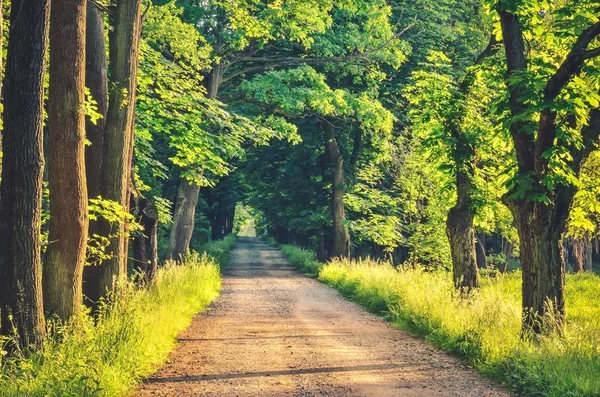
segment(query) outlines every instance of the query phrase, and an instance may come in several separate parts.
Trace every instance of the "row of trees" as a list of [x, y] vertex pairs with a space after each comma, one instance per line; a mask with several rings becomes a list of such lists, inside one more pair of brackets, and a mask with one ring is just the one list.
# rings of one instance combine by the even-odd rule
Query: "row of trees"
[[[138, 51], [141, 21], [141, 0], [121, 1], [109, 7], [112, 19], [109, 37], [110, 85], [107, 79], [104, 20], [95, 4], [84, 1], [35, 1], [11, 1], [4, 89], [2, 181], [0, 187], [0, 209], [1, 213], [0, 246], [0, 305], [2, 334], [15, 337], [15, 346], [40, 344], [45, 334], [44, 311], [66, 321], [79, 312], [82, 302], [83, 277], [89, 226], [88, 197], [101, 196], [118, 204], [125, 213], [130, 175]], [[89, 270], [92, 275], [86, 279], [86, 295], [94, 302], [113, 289], [116, 281], [126, 275], [126, 241], [124, 233], [113, 231], [125, 228], [125, 218], [118, 215], [114, 222], [94, 222], [90, 229], [111, 240], [105, 260]], [[47, 161], [47, 183], [52, 194], [48, 208], [47, 237], [43, 270], [41, 265], [42, 203], [45, 161]], [[91, 126], [91, 120], [86, 134], [86, 80], [91, 92], [97, 94], [95, 114], [103, 120], [101, 126]], [[44, 157], [44, 105], [47, 109], [47, 153]], [[49, 74], [47, 103], [45, 99], [44, 79]], [[91, 178], [86, 177], [85, 160], [90, 164]], [[92, 150], [85, 151], [86, 135]], [[46, 74], [46, 61], [49, 56], [49, 66]]]
[[315, 245], [321, 258], [391, 254], [398, 262], [452, 267], [456, 287], [466, 292], [479, 286], [478, 266], [493, 250], [498, 258], [519, 255], [523, 272], [524, 329], [542, 333], [539, 316], [554, 318], [551, 329], [560, 328], [564, 320], [564, 271], [563, 238], [566, 232], [573, 238], [573, 251], [579, 264], [589, 258], [598, 218], [597, 154], [599, 101], [598, 65], [599, 7], [594, 1], [432, 1], [290, 0], [286, 2], [123, 0], [105, 6], [95, 1], [14, 0], [3, 8], [10, 11], [3, 91], [2, 178], [0, 186], [0, 304], [2, 335], [15, 335], [20, 346], [42, 343], [46, 315], [68, 320], [79, 311], [84, 295], [92, 307], [112, 290], [132, 267], [147, 278], [155, 272], [159, 257], [177, 259], [210, 237], [219, 238], [232, 232], [237, 202], [252, 205], [277, 238]]
[[[492, 1], [436, 4], [424, 2], [391, 2], [389, 21], [400, 20], [400, 26], [407, 27], [398, 40], [412, 45], [413, 51], [400, 58], [403, 63], [389, 69], [380, 59], [352, 65], [366, 74], [379, 73], [376, 77], [346, 79], [344, 61], [314, 69], [315, 65], [303, 66], [317, 72], [332, 91], [341, 86], [355, 94], [373, 90], [370, 106], [380, 101], [395, 120], [394, 128], [371, 129], [377, 124], [362, 124], [363, 115], [350, 122], [339, 112], [328, 113], [305, 106], [296, 111], [304, 89], [310, 99], [320, 96], [318, 79], [297, 78], [300, 69], [264, 73], [241, 86], [257, 101], [269, 103], [272, 113], [285, 115], [297, 125], [303, 140], [302, 148], [279, 145], [259, 149], [243, 170], [248, 186], [249, 202], [265, 216], [265, 224], [281, 239], [314, 245], [323, 259], [333, 256], [351, 256], [348, 229], [353, 237], [353, 254], [381, 255], [383, 251], [391, 251], [399, 262], [451, 265], [456, 287], [466, 293], [479, 286], [479, 268], [492, 250], [491, 259], [505, 269], [510, 256], [518, 257], [523, 273], [524, 331], [560, 330], [565, 319], [564, 292], [566, 237], [570, 237], [576, 271], [591, 268], [592, 244], [598, 225], [598, 189], [597, 168], [599, 71], [598, 67], [600, 24], [595, 2]], [[272, 90], [273, 85], [295, 88]], [[376, 47], [370, 55], [390, 46]], [[309, 236], [322, 236], [311, 242]]]

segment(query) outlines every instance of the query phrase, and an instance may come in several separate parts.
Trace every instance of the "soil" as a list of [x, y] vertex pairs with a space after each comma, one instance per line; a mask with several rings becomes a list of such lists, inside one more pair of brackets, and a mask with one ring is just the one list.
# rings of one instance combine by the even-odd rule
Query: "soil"
[[297, 273], [288, 263], [279, 250], [269, 247], [257, 238], [240, 237], [228, 265], [223, 268], [223, 284], [221, 295], [207, 311], [197, 316], [188, 330], [180, 335], [178, 348], [172, 353], [167, 364], [137, 390], [139, 396], [431, 396], [507, 396], [511, 393], [475, 372], [463, 362], [440, 351], [404, 331], [396, 329], [379, 317], [368, 312], [344, 298], [335, 290]]

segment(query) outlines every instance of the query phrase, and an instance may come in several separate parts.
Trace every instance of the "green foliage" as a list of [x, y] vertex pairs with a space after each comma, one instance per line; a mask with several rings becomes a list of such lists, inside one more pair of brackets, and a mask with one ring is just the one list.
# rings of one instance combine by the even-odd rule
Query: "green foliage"
[[153, 373], [167, 358], [168, 354], [175, 346], [177, 334], [189, 325], [193, 315], [205, 309], [210, 302], [217, 297], [220, 286], [218, 266], [211, 260], [196, 254], [189, 257], [181, 267], [171, 263], [160, 269], [155, 281], [147, 288], [137, 288], [131, 283], [123, 284], [119, 294], [111, 297], [102, 305], [96, 322], [86, 312], [68, 324], [52, 324], [44, 348], [25, 357], [3, 358], [0, 373], [0, 388], [2, 396], [108, 396], [127, 395], [141, 379]]
[[568, 317], [564, 338], [549, 336], [534, 343], [521, 339], [520, 272], [484, 278], [481, 290], [473, 297], [465, 299], [455, 295], [450, 274], [443, 272], [431, 272], [420, 269], [394, 268], [387, 263], [368, 261], [334, 261], [324, 266], [319, 275], [320, 280], [334, 287], [372, 311], [388, 313], [395, 325], [413, 331], [440, 347], [467, 359], [479, 370], [504, 382], [527, 395], [562, 396], [589, 396], [600, 394], [600, 383], [596, 374], [600, 371], [600, 352], [597, 347], [600, 336], [600, 295], [597, 287], [600, 277], [589, 274], [568, 276], [566, 292]]

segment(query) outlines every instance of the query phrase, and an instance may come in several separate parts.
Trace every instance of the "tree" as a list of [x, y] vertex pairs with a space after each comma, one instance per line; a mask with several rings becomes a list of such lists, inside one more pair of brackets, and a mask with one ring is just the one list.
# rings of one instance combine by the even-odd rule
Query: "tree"
[[43, 269], [43, 286], [45, 306], [49, 312], [56, 315], [63, 320], [67, 320], [79, 311], [82, 303], [82, 277], [85, 260], [88, 231], [88, 200], [84, 159], [85, 129], [84, 101], [85, 89], [85, 46], [86, 0], [54, 0], [51, 6], [50, 29], [50, 79], [48, 104], [49, 158], [48, 180], [51, 193], [49, 229], [49, 244]]
[[[536, 334], [556, 330], [561, 331], [565, 321], [563, 236], [576, 189], [576, 179], [582, 163], [593, 149], [600, 133], [600, 111], [598, 107], [598, 84], [585, 82], [586, 77], [597, 76], [597, 69], [587, 67], [592, 59], [600, 55], [600, 49], [592, 47], [600, 33], [600, 22], [590, 2], [583, 1], [563, 8], [556, 6], [542, 11], [522, 2], [497, 2], [497, 9], [500, 19], [508, 72], [506, 83], [510, 97], [508, 106], [512, 117], [507, 121], [514, 144], [518, 170], [511, 189], [505, 199], [514, 217], [520, 240], [521, 264], [523, 271], [523, 329], [525, 334], [532, 332]], [[541, 37], [536, 44], [542, 53], [551, 54], [559, 61], [543, 63], [525, 48], [525, 34], [532, 31]], [[557, 31], [548, 30], [544, 16], [554, 18]], [[574, 12], [580, 17], [571, 19]], [[572, 32], [582, 32], [574, 36]]]
[[4, 85], [4, 122], [2, 179], [0, 183], [0, 267], [0, 289], [1, 335], [13, 336], [13, 326], [17, 331], [16, 344], [24, 347], [41, 344], [45, 332], [41, 278], [40, 241], [43, 160], [42, 137], [43, 111], [43, 86], [47, 43], [50, 2], [45, 0], [13, 0]]
[[[86, 118], [86, 136], [90, 143], [86, 148], [85, 158], [86, 164], [86, 176], [89, 198], [97, 198], [101, 193], [101, 178], [105, 124], [108, 105], [108, 91], [107, 68], [105, 36], [104, 22], [101, 10], [90, 0], [87, 5], [85, 55], [86, 53], [85, 85], [89, 89], [91, 98], [95, 101], [98, 113], [101, 117], [96, 120]], [[90, 235], [95, 232], [94, 225], [90, 225]]]
[[[141, 24], [141, 0], [122, 0], [110, 7], [113, 18], [113, 26], [109, 36], [109, 63], [110, 71], [109, 100], [103, 137], [102, 160], [100, 183], [100, 194], [102, 198], [116, 202], [126, 211], [129, 203], [129, 186], [131, 171], [134, 132], [134, 109], [136, 94], [139, 44]], [[127, 252], [125, 219], [112, 224], [105, 220], [100, 220], [98, 234], [111, 240], [107, 250], [108, 257], [99, 264], [88, 268], [89, 274], [86, 278], [86, 295], [92, 302], [96, 302], [109, 291], [114, 289], [116, 281], [126, 276], [127, 264]]]

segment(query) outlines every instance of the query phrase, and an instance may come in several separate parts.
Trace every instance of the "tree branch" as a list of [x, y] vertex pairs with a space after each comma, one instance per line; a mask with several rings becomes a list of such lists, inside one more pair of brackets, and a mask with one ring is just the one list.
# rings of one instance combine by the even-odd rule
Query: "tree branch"
[[537, 174], [543, 174], [547, 160], [543, 158], [543, 153], [554, 144], [556, 133], [556, 120], [557, 114], [556, 110], [550, 107], [551, 102], [556, 98], [573, 77], [580, 74], [586, 60], [592, 58], [594, 54], [600, 55], [600, 48], [588, 51], [587, 48], [591, 41], [600, 35], [600, 22], [597, 22], [582, 33], [578, 38], [576, 42], [564, 61], [553, 76], [548, 81], [544, 91], [544, 101], [547, 106], [540, 114], [540, 123], [538, 137], [535, 146], [536, 170]]
[[[525, 54], [525, 45], [523, 36], [517, 16], [510, 13], [501, 8], [501, 3], [499, 3], [498, 13], [500, 17], [500, 20], [508, 70], [506, 84], [510, 94], [510, 107], [513, 118], [519, 115], [524, 111], [526, 107], [522, 101], [523, 91], [522, 87], [509, 83], [509, 78], [519, 73], [527, 70], [527, 60]], [[516, 121], [512, 120], [510, 126], [510, 130], [514, 143], [520, 172], [529, 172], [535, 170], [534, 156], [535, 144], [532, 136], [527, 132], [527, 124], [522, 121]]]

